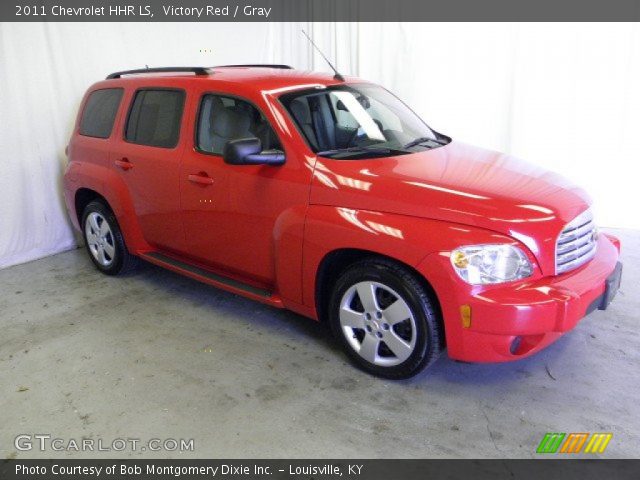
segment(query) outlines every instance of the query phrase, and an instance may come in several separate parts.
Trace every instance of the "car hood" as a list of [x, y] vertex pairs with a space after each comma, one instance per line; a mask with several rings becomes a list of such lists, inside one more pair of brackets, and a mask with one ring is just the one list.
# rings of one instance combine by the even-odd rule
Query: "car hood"
[[457, 142], [452, 142], [445, 146], [413, 154], [365, 160], [336, 160], [319, 157], [316, 161], [310, 203], [407, 215], [475, 226], [506, 234], [523, 242], [537, 255], [545, 244], [553, 243], [565, 224], [587, 208], [591, 202], [587, 194], [561, 176], [515, 157]]

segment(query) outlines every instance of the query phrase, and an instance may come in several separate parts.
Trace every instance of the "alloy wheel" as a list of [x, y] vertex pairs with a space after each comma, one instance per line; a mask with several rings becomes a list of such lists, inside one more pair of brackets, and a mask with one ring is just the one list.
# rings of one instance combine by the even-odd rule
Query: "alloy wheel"
[[102, 266], [107, 267], [113, 263], [115, 256], [115, 244], [112, 231], [106, 219], [99, 212], [92, 212], [86, 217], [85, 230], [86, 239], [89, 250], [96, 261]]
[[348, 288], [341, 299], [339, 317], [342, 332], [350, 346], [366, 361], [379, 366], [390, 367], [400, 364], [409, 358], [416, 346], [417, 331], [415, 318], [407, 302], [395, 291], [382, 283], [371, 281], [364, 281], [355, 284]]

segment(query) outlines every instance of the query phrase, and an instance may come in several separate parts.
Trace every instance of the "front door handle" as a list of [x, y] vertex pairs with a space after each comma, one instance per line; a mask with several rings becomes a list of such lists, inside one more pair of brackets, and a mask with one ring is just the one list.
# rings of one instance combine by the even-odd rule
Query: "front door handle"
[[210, 185], [214, 183], [214, 180], [205, 173], [203, 172], [202, 172], [198, 174], [192, 174], [188, 175], [188, 180], [194, 183], [197, 183], [203, 185]]
[[123, 170], [130, 170], [134, 165], [125, 157], [122, 158], [114, 161], [116, 166], [120, 167]]

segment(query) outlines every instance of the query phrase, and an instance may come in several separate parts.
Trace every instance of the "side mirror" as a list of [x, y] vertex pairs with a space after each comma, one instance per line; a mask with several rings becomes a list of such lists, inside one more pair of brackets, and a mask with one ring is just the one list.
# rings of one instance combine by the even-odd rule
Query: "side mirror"
[[262, 151], [262, 145], [260, 139], [253, 137], [231, 140], [226, 143], [223, 152], [223, 158], [226, 163], [234, 165], [272, 165], [276, 166], [284, 164], [285, 160], [284, 152], [278, 150], [268, 151]]
[[357, 99], [358, 101], [365, 110], [369, 109], [371, 106], [371, 104], [369, 98], [364, 95], [360, 95]]

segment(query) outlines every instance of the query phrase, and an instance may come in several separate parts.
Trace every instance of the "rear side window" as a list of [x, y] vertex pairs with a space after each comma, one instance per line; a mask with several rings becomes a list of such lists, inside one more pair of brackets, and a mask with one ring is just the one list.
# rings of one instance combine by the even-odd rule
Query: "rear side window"
[[104, 89], [93, 91], [90, 95], [85, 105], [80, 124], [79, 131], [80, 135], [101, 138], [108, 138], [111, 134], [116, 116], [123, 94], [123, 89], [119, 88], [115, 89]]
[[132, 143], [165, 148], [172, 148], [177, 146], [184, 103], [184, 92], [179, 90], [150, 90], [141, 90], [137, 92], [130, 111], [126, 128], [125, 139]]

